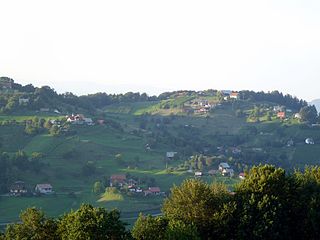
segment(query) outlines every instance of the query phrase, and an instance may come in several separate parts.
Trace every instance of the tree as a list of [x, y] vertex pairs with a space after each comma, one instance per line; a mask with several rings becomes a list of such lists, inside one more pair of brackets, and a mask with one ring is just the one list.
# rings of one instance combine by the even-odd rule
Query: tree
[[104, 188], [101, 182], [99, 181], [98, 181], [94, 183], [93, 190], [92, 190], [95, 194], [99, 194], [103, 192]]
[[237, 210], [236, 219], [240, 221], [236, 225], [238, 226], [237, 239], [289, 239], [290, 233], [288, 230], [290, 215], [289, 217], [290, 207], [290, 199], [291, 183], [287, 177], [286, 178], [285, 170], [268, 165], [265, 166], [253, 167], [245, 179], [237, 186], [236, 193]]
[[313, 104], [312, 106], [305, 106], [301, 108], [299, 113], [301, 117], [301, 120], [307, 122], [311, 123], [315, 123], [317, 119], [318, 115], [316, 108]]
[[16, 239], [24, 239], [41, 240], [45, 239], [52, 240], [60, 239], [57, 234], [57, 222], [54, 220], [46, 217], [43, 212], [35, 208], [29, 208], [23, 212], [20, 217], [22, 223], [12, 224], [8, 226], [5, 232], [5, 239], [9, 240]]
[[64, 216], [61, 220], [58, 225], [58, 231], [62, 240], [84, 240], [107, 239], [130, 239], [130, 234], [126, 231], [125, 226], [126, 224], [120, 220], [120, 212], [117, 210], [108, 211], [103, 208], [96, 208], [92, 206], [87, 204], [83, 204], [77, 211], [72, 211]]
[[148, 216], [144, 216], [140, 214], [133, 227], [132, 231], [132, 235], [134, 239], [141, 240], [160, 240], [165, 239], [166, 233], [166, 228], [168, 224], [168, 222], [165, 218], [161, 217], [155, 217], [155, 218], [149, 215]]
[[174, 186], [171, 190], [171, 195], [165, 200], [162, 211], [163, 211], [165, 217], [171, 221], [180, 221], [187, 225], [193, 225], [198, 229], [199, 233], [202, 238], [212, 238], [217, 237], [222, 238], [227, 237], [226, 226], [231, 218], [233, 209], [233, 204], [229, 193], [224, 185], [218, 184], [209, 185], [197, 179], [190, 179], [184, 181], [180, 187]]

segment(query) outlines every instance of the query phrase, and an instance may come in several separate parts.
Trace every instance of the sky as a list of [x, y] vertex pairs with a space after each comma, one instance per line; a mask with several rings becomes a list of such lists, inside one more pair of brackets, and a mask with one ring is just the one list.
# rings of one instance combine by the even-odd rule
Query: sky
[[73, 92], [77, 94], [85, 94], [99, 92], [116, 93], [132, 91], [146, 92], [150, 94], [159, 94], [164, 91], [217, 89], [269, 91], [278, 90], [310, 101], [320, 97], [320, 1], [306, 0], [259, 0], [189, 1], [163, 0], [159, 1], [149, 0], [90, 1], [72, 0], [39, 1], [35, 0], [8, 1], [0, 0], [0, 76], [7, 76], [22, 84], [32, 84], [37, 86], [49, 85], [58, 92]]

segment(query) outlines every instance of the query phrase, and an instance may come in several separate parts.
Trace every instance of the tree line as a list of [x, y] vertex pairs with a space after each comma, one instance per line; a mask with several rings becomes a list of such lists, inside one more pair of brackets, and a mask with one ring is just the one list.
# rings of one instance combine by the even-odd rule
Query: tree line
[[[30, 84], [24, 86], [15, 82], [11, 79], [6, 77], [0, 77], [0, 88], [2, 82], [11, 82], [12, 86], [11, 91], [4, 92], [5, 94], [0, 94], [0, 113], [10, 113], [20, 111], [25, 109], [30, 110], [38, 110], [41, 108], [49, 108], [54, 109], [59, 108], [58, 110], [65, 112], [75, 112], [80, 110], [82, 111], [93, 112], [97, 109], [113, 104], [152, 101], [160, 101], [175, 97], [180, 94], [188, 96], [204, 95], [205, 96], [217, 96], [223, 94], [217, 90], [208, 90], [199, 92], [193, 91], [183, 91], [165, 92], [157, 96], [150, 96], [145, 93], [133, 92], [128, 92], [124, 94], [108, 94], [104, 92], [79, 96], [76, 95], [70, 92], [59, 94], [52, 88], [48, 86], [36, 87]], [[266, 101], [276, 103], [298, 111], [302, 108], [308, 105], [306, 101], [299, 99], [288, 94], [285, 95], [278, 91], [266, 92], [240, 91], [240, 99], [244, 100], [261, 101]], [[29, 100], [29, 103], [22, 103], [18, 101], [21, 97]]]
[[21, 214], [21, 223], [12, 224], [7, 227], [0, 239], [73, 239], [77, 240], [88, 239], [136, 239], [140, 240], [175, 239], [282, 239], [320, 239], [320, 167], [309, 167], [303, 172], [286, 173], [283, 169], [268, 165], [254, 167], [246, 174], [246, 178], [235, 187], [234, 191], [228, 190], [226, 186], [220, 183], [209, 184], [197, 179], [187, 179], [179, 186], [174, 186], [169, 197], [165, 200], [162, 210], [163, 215], [156, 217], [140, 215], [131, 230], [126, 229], [126, 224], [120, 218], [120, 212], [116, 210], [109, 211], [105, 209], [84, 204], [79, 209], [66, 214], [57, 219], [47, 217], [43, 212], [34, 208], [28, 209]]

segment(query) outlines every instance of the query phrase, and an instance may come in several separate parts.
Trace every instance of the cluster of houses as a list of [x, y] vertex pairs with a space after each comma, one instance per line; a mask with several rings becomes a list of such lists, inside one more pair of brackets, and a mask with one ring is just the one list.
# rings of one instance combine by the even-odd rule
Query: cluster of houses
[[143, 189], [142, 188], [137, 181], [131, 178], [127, 179], [126, 175], [122, 174], [118, 175], [111, 175], [110, 180], [110, 187], [115, 187], [120, 190], [124, 190], [126, 189], [130, 192], [135, 194], [139, 194], [145, 196], [164, 196], [165, 194], [158, 186], [154, 186]]
[[[235, 171], [231, 168], [229, 164], [225, 162], [223, 162], [219, 164], [218, 170], [210, 170], [209, 169], [208, 174], [212, 176], [218, 174], [219, 172], [222, 176], [229, 177], [234, 177], [235, 173]], [[194, 175], [196, 178], [201, 177], [204, 175], [203, 172], [199, 171], [195, 171]], [[245, 175], [243, 172], [239, 174], [239, 178], [243, 180], [244, 178], [245, 180]]]
[[87, 118], [82, 114], [75, 114], [77, 115], [71, 114], [73, 115], [67, 115], [66, 118], [68, 120], [65, 120], [69, 123], [77, 125], [81, 125], [85, 124], [90, 126], [94, 125], [94, 123], [92, 119], [91, 118]]
[[47, 183], [43, 184], [37, 184], [33, 190], [28, 189], [24, 181], [15, 181], [10, 187], [9, 194], [12, 196], [23, 196], [29, 194], [40, 194], [47, 195], [52, 194], [54, 193], [52, 185]]

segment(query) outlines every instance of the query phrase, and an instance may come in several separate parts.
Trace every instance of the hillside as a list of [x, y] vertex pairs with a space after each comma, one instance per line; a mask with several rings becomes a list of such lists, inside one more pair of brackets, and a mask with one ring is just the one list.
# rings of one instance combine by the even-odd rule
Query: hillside
[[[256, 93], [248, 91], [234, 92], [225, 92], [210, 90], [198, 92], [192, 91], [179, 91], [152, 97], [143, 94], [131, 93], [120, 95], [110, 95], [103, 93], [78, 97], [72, 94], [57, 94], [49, 87], [35, 88], [22, 98], [29, 99], [19, 105], [20, 94], [26, 94], [26, 87], [11, 89], [6, 85], [1, 96], [6, 99], [14, 98], [16, 102], [10, 110], [2, 111], [0, 118], [1, 151], [6, 153], [0, 157], [1, 196], [0, 201], [0, 224], [16, 220], [21, 210], [31, 206], [42, 207], [50, 216], [57, 216], [73, 208], [77, 208], [84, 202], [109, 208], [120, 208], [123, 218], [134, 219], [141, 211], [147, 213], [158, 213], [163, 199], [174, 184], [179, 184], [185, 179], [195, 177], [195, 172], [203, 173], [202, 179], [208, 182], [224, 182], [231, 188], [239, 181], [238, 174], [259, 163], [269, 163], [290, 170], [318, 164], [320, 152], [320, 127], [301, 122], [296, 116], [300, 109], [306, 106], [306, 102], [278, 92], [266, 93]], [[23, 181], [29, 193], [22, 197], [11, 197], [8, 192], [15, 181]], [[50, 183], [55, 194], [45, 195], [32, 195], [35, 185], [41, 183]], [[216, 170], [221, 162], [227, 162], [234, 171], [234, 177], [224, 176]], [[307, 138], [313, 139], [314, 144], [305, 144]], [[153, 190], [160, 188], [160, 192], [149, 192], [149, 187]], [[112, 184], [116, 189], [104, 189]], [[35, 105], [40, 99], [43, 105]], [[126, 180], [118, 180], [125, 174]], [[113, 183], [112, 177], [119, 179]]]

